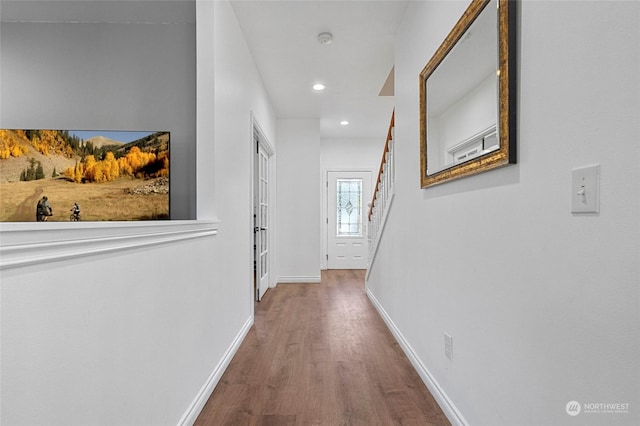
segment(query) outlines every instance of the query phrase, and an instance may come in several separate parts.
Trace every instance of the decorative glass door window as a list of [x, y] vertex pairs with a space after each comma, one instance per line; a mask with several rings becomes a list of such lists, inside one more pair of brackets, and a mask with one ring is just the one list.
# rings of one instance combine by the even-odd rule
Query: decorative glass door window
[[348, 237], [360, 237], [363, 235], [362, 216], [362, 197], [363, 183], [362, 179], [354, 178], [350, 179], [336, 179], [337, 186], [336, 191], [337, 236]]

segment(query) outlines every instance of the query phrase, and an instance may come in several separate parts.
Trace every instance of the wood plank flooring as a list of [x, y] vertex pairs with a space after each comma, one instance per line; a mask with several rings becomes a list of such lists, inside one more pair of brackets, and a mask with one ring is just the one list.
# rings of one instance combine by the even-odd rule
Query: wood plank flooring
[[364, 287], [364, 270], [331, 270], [323, 271], [321, 284], [282, 284], [268, 292], [255, 308], [255, 323], [196, 421], [195, 425], [272, 425], [276, 426], [299, 425], [421, 425], [446, 425], [450, 424], [368, 299]]

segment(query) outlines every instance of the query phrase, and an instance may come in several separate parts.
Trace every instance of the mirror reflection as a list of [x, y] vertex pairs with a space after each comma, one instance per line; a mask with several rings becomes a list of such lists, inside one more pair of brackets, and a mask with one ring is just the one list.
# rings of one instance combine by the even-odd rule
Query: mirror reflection
[[472, 0], [466, 10], [420, 74], [420, 159], [421, 187], [423, 188], [497, 168], [516, 163], [516, 121], [517, 117], [516, 88], [516, 12], [517, 2], [513, 0]]
[[496, 0], [492, 0], [468, 28], [443, 60], [426, 80], [427, 148], [427, 176], [496, 150], [499, 148], [498, 125], [498, 96], [499, 84], [497, 72], [498, 68], [498, 22], [496, 10]]

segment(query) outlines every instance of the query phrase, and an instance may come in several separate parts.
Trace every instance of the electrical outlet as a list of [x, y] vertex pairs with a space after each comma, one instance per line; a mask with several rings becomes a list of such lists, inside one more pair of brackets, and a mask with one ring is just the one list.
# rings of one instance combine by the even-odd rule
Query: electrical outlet
[[450, 360], [452, 360], [453, 354], [453, 342], [452, 338], [449, 334], [445, 332], [444, 334], [444, 338], [445, 356]]

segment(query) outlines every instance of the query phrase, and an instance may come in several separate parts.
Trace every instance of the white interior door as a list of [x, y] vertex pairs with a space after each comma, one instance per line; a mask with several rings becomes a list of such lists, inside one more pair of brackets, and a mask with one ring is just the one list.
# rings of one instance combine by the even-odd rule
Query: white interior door
[[261, 144], [257, 142], [256, 165], [254, 193], [255, 198], [254, 203], [254, 233], [256, 290], [255, 292], [256, 300], [260, 300], [269, 287], [269, 264], [270, 262], [269, 247], [269, 156]]
[[328, 208], [327, 223], [328, 232], [327, 245], [327, 269], [363, 269], [367, 268], [368, 248], [366, 230], [366, 224], [367, 204], [370, 200], [371, 194], [371, 172], [367, 171], [350, 172], [328, 171], [327, 204]]

